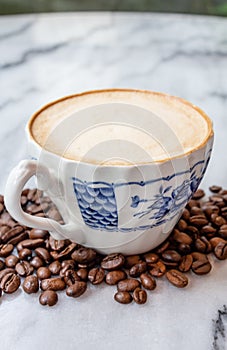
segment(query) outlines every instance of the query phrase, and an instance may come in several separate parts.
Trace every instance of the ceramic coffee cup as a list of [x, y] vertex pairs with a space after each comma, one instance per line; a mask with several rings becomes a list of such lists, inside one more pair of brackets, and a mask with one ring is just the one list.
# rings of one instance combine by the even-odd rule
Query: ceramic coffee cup
[[[113, 90], [92, 91], [63, 98], [47, 105], [33, 115], [29, 121], [26, 129], [29, 151], [29, 159], [21, 161], [10, 173], [5, 190], [5, 204], [10, 214], [23, 225], [48, 230], [55, 239], [70, 239], [86, 246], [94, 248], [102, 253], [120, 252], [130, 255], [147, 251], [155, 247], [167, 238], [181, 215], [183, 209], [201, 182], [210, 158], [213, 142], [212, 121], [199, 108], [182, 99], [164, 94], [147, 91], [134, 90], [112, 89]], [[37, 188], [44, 190], [58, 208], [64, 220], [64, 225], [52, 219], [37, 217], [24, 212], [20, 204], [21, 193], [26, 183], [34, 174], [37, 180]], [[40, 141], [45, 133], [45, 142]], [[76, 153], [80, 149], [80, 156]]]

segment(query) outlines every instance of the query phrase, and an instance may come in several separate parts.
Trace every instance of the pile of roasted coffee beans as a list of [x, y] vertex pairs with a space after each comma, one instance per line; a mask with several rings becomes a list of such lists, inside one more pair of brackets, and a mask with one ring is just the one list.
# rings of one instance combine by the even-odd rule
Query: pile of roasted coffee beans
[[[26, 294], [37, 293], [40, 289], [39, 304], [53, 306], [58, 302], [58, 292], [64, 290], [67, 296], [75, 298], [79, 297], [86, 292], [88, 284], [98, 285], [104, 282], [108, 285], [116, 285], [117, 290], [113, 298], [118, 302], [124, 304], [130, 303], [134, 300], [138, 304], [144, 304], [147, 299], [147, 291], [155, 290], [158, 279], [163, 276], [173, 285], [181, 289], [188, 285], [187, 271], [192, 271], [199, 276], [209, 273], [212, 268], [208, 255], [212, 252], [218, 260], [223, 260], [227, 258], [227, 191], [218, 186], [210, 186], [211, 196], [204, 201], [205, 192], [199, 188], [185, 208], [179, 221], [166, 241], [154, 250], [141, 255], [125, 256], [119, 252], [105, 256], [98, 254], [95, 250], [81, 246], [68, 240], [60, 241], [54, 240], [47, 231], [25, 227], [14, 221], [4, 207], [4, 197], [0, 195], [0, 297], [3, 293], [8, 294], [16, 292], [21, 285]], [[62, 223], [62, 218], [48, 197], [44, 196], [41, 191], [34, 189], [27, 189], [22, 192], [21, 201], [22, 209], [32, 215], [43, 217], [47, 216]]]

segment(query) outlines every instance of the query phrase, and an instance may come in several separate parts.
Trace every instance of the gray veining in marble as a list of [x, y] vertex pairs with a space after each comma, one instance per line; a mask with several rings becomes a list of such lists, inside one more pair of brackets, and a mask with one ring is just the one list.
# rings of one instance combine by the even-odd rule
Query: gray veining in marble
[[[158, 90], [183, 97], [198, 105], [208, 113], [214, 121], [215, 139], [214, 150], [210, 164], [202, 185], [205, 189], [213, 182], [227, 187], [227, 18], [178, 15], [142, 14], [79, 13], [73, 14], [38, 15], [0, 17], [0, 109], [1, 127], [0, 131], [1, 143], [0, 152], [1, 166], [0, 193], [4, 192], [5, 181], [10, 170], [18, 161], [26, 156], [26, 144], [24, 127], [30, 115], [40, 106], [53, 99], [84, 90], [111, 87], [127, 87]], [[148, 304], [143, 306], [134, 305], [120, 306], [113, 301], [114, 288], [103, 286], [88, 289], [87, 295], [77, 300], [67, 299], [61, 294], [59, 304], [53, 309], [41, 308], [37, 302], [37, 297], [18, 292], [15, 296], [4, 297], [0, 300], [1, 340], [0, 350], [41, 349], [45, 350], [76, 349], [113, 349], [192, 350], [223, 350], [227, 349], [227, 325], [224, 306], [227, 302], [227, 267], [225, 263], [214, 261], [214, 268], [209, 275], [201, 277], [190, 275], [191, 282], [188, 288], [182, 291], [168, 285], [165, 279], [159, 281], [157, 289], [149, 297]]]

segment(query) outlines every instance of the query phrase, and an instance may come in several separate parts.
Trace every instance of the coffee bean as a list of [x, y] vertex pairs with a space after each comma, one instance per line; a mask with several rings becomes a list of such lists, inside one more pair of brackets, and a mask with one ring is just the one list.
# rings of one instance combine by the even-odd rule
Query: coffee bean
[[4, 211], [4, 207], [3, 203], [0, 202], [0, 214]]
[[47, 264], [51, 261], [51, 257], [47, 249], [42, 247], [38, 247], [40, 248], [36, 248], [35, 251], [36, 255], [40, 258]]
[[31, 276], [27, 276], [24, 281], [22, 286], [24, 291], [28, 294], [37, 293], [39, 289], [39, 287], [38, 278], [36, 276], [32, 275]]
[[214, 249], [214, 253], [216, 257], [220, 260], [225, 260], [227, 257], [227, 241], [225, 242], [219, 242]]
[[179, 288], [183, 288], [187, 286], [188, 284], [188, 279], [186, 275], [179, 271], [174, 269], [167, 271], [166, 276], [169, 282], [175, 286]]
[[0, 271], [0, 283], [1, 281], [6, 274], [11, 273], [15, 273], [15, 270], [12, 268], [6, 268]]
[[52, 209], [51, 207], [49, 211], [48, 209], [48, 217], [56, 221], [58, 221], [62, 220], [62, 218], [60, 214], [56, 209], [52, 207]]
[[64, 280], [61, 278], [56, 277], [54, 278], [43, 279], [41, 282], [41, 289], [45, 291], [46, 290], [50, 290], [57, 291], [65, 289], [65, 285], [66, 287]]
[[209, 240], [211, 241], [209, 241], [213, 249], [221, 242], [224, 242], [225, 244], [225, 240], [223, 238], [219, 237], [214, 237]]
[[64, 279], [65, 283], [69, 286], [75, 283], [75, 281], [81, 281], [81, 280], [76, 271], [74, 270], [67, 270], [65, 274]]
[[147, 264], [154, 263], [155, 263], [159, 260], [159, 256], [157, 254], [153, 253], [146, 253], [148, 254], [144, 254], [144, 258]]
[[28, 261], [21, 261], [16, 264], [15, 269], [18, 274], [23, 277], [28, 276], [32, 274], [34, 270], [33, 265], [32, 267]]
[[96, 253], [93, 249], [89, 248], [80, 247], [80, 248], [74, 251], [71, 256], [73, 260], [74, 260], [78, 263], [89, 263], [95, 260], [96, 257]]
[[133, 266], [141, 261], [141, 259], [139, 255], [130, 255], [132, 256], [127, 256], [125, 259], [125, 264], [124, 264], [127, 269], [129, 269]]
[[203, 211], [206, 216], [211, 217], [212, 214], [214, 213], [218, 214], [219, 212], [220, 211], [218, 206], [211, 204], [210, 205], [206, 204], [204, 205], [203, 205], [202, 209]]
[[118, 291], [123, 292], [130, 292], [134, 291], [137, 287], [140, 287], [140, 282], [138, 280], [130, 278], [127, 278], [127, 279], [119, 281], [117, 285], [117, 287]]
[[187, 224], [185, 220], [181, 219], [180, 219], [177, 224], [177, 228], [181, 231], [183, 231], [187, 228]]
[[166, 250], [167, 250], [170, 244], [170, 243], [169, 241], [165, 241], [155, 249], [155, 252], [158, 254], [160, 254]]
[[208, 221], [204, 215], [198, 215], [191, 217], [189, 220], [190, 224], [201, 227], [202, 226], [204, 226], [208, 224]]
[[9, 243], [5, 244], [0, 244], [0, 257], [6, 257], [10, 255], [14, 248], [15, 247], [11, 244], [7, 244]]
[[177, 248], [177, 249], [179, 252], [180, 253], [184, 255], [189, 254], [191, 251], [191, 246], [183, 243], [180, 243]]
[[209, 190], [214, 193], [219, 193], [217, 192], [221, 191], [222, 187], [214, 185], [212, 186], [211, 187], [210, 185]]
[[223, 239], [227, 239], [227, 224], [225, 224], [221, 226], [218, 232], [218, 233]]
[[36, 238], [38, 239], [27, 239], [18, 243], [17, 248], [18, 252], [24, 248], [33, 249], [40, 247], [44, 245], [44, 240], [40, 238]]
[[28, 233], [27, 231], [23, 231], [23, 232], [19, 234], [13, 238], [12, 238], [6, 243], [16, 245], [22, 241], [26, 240], [28, 237]]
[[39, 267], [37, 270], [37, 276], [40, 280], [47, 279], [51, 277], [51, 272], [49, 268], [47, 267]]
[[56, 260], [56, 261], [53, 262], [49, 265], [49, 269], [53, 275], [58, 275], [62, 267], [62, 266], [60, 262]]
[[193, 194], [192, 198], [197, 200], [203, 198], [205, 196], [205, 192], [201, 189], [199, 189]]
[[105, 271], [101, 268], [96, 267], [96, 268], [91, 269], [88, 274], [88, 280], [94, 285], [96, 285], [102, 283], [105, 277]]
[[208, 260], [207, 255], [199, 252], [192, 252], [191, 255], [193, 257], [193, 261], [199, 260], [203, 261], [207, 261]]
[[87, 283], [83, 281], [75, 281], [75, 283], [70, 286], [66, 289], [66, 292], [67, 296], [76, 298], [82, 296], [80, 295], [84, 294], [87, 288]]
[[[5, 265], [5, 262], [4, 261], [0, 259], [0, 270], [4, 269]], [[7, 257], [5, 260], [6, 262]], [[7, 265], [6, 264], [6, 266], [7, 266]], [[10, 267], [10, 266], [9, 265], [9, 267]]]
[[166, 270], [166, 267], [163, 262], [159, 261], [158, 262], [154, 264], [150, 264], [151, 269], [149, 271], [150, 274], [155, 277], [161, 277], [165, 274]]
[[9, 255], [9, 256], [5, 258], [5, 265], [8, 267], [10, 267], [14, 268], [19, 261], [19, 258], [17, 256], [13, 255]]
[[35, 239], [39, 238], [44, 239], [48, 236], [48, 231], [43, 230], [39, 229], [35, 229], [33, 228], [29, 233], [29, 238], [31, 239]]
[[177, 252], [174, 250], [167, 250], [162, 253], [162, 257], [165, 261], [170, 262], [179, 262], [181, 259], [181, 255]]
[[211, 216], [211, 220], [213, 224], [219, 227], [221, 227], [221, 226], [226, 224], [226, 220], [222, 217], [217, 215], [218, 214], [212, 214]]
[[190, 269], [192, 265], [193, 261], [192, 255], [188, 254], [189, 255], [186, 255], [182, 257], [180, 262], [179, 267], [178, 267], [181, 272], [188, 272]]
[[18, 277], [15, 273], [11, 272], [12, 273], [7, 273], [1, 280], [0, 284], [0, 288], [4, 291], [4, 293], [10, 294], [15, 292], [19, 287], [21, 282], [19, 276]]
[[56, 251], [60, 251], [64, 249], [65, 245], [65, 241], [63, 240], [56, 240], [52, 237], [50, 235], [49, 239], [49, 243], [52, 250]]
[[175, 242], [182, 243], [187, 245], [191, 245], [192, 241], [192, 238], [187, 234], [183, 232], [179, 232], [181, 231], [175, 229], [173, 232], [173, 238]]
[[31, 258], [32, 254], [32, 251], [31, 250], [27, 248], [23, 248], [23, 249], [19, 251], [18, 255], [21, 260], [26, 260], [30, 258]]
[[117, 292], [114, 296], [115, 301], [117, 301], [119, 303], [123, 304], [127, 304], [131, 303], [133, 299], [132, 298], [132, 297], [130, 293], [125, 291], [126, 292]]
[[190, 210], [190, 214], [191, 216], [204, 215], [203, 210], [201, 208], [197, 207], [192, 207]]
[[200, 275], [206, 274], [210, 272], [211, 268], [211, 265], [208, 259], [206, 260], [197, 260], [192, 263], [192, 270], [195, 274]]
[[140, 278], [142, 286], [146, 289], [150, 290], [154, 290], [156, 287], [156, 282], [154, 278], [150, 275], [148, 273], [144, 273], [140, 275]]
[[132, 267], [131, 268], [129, 272], [129, 275], [132, 277], [137, 277], [142, 273], [143, 273], [147, 270], [147, 266], [146, 262], [141, 262], [137, 264]]
[[217, 229], [210, 225], [206, 225], [202, 227], [201, 230], [201, 234], [203, 234], [209, 237], [211, 237], [215, 235], [217, 231]]
[[125, 260], [125, 258], [122, 254], [114, 253], [109, 255], [108, 255], [102, 260], [101, 265], [102, 268], [110, 271], [113, 270], [121, 268], [124, 264]]
[[107, 273], [106, 278], [106, 283], [110, 285], [116, 285], [119, 281], [124, 280], [128, 277], [127, 276], [125, 272], [126, 271], [121, 270], [117, 270], [115, 271], [111, 271]]
[[5, 243], [6, 243], [13, 238], [19, 234], [24, 231], [24, 227], [20, 226], [16, 226], [11, 229], [6, 231], [5, 233], [1, 235], [2, 242]]
[[37, 269], [42, 266], [44, 265], [44, 263], [42, 259], [37, 256], [35, 256], [35, 258], [34, 256], [30, 262], [31, 266], [32, 266], [36, 269]]
[[77, 245], [76, 243], [71, 243], [62, 250], [60, 252], [56, 251], [52, 251], [50, 254], [54, 260], [61, 260], [61, 259], [69, 257], [74, 250], [76, 249]]
[[189, 235], [194, 238], [195, 236], [196, 238], [199, 234], [199, 231], [197, 227], [189, 225], [186, 230]]
[[133, 297], [134, 301], [138, 304], [145, 304], [147, 300], [147, 295], [146, 291], [141, 289], [141, 288], [137, 287], [139, 288], [136, 288], [133, 292]]
[[200, 204], [197, 200], [193, 199], [192, 199], [187, 203], [187, 207], [190, 211], [191, 208], [195, 206], [200, 207]]
[[88, 271], [86, 269], [82, 268], [81, 268], [77, 270], [77, 274], [80, 278], [81, 280], [86, 281], [87, 281], [88, 275]]
[[56, 292], [51, 290], [47, 290], [40, 294], [39, 300], [40, 304], [46, 306], [44, 305], [53, 306], [58, 302], [58, 297]]
[[187, 221], [188, 221], [190, 217], [190, 213], [188, 209], [184, 208], [182, 214], [182, 219], [186, 220]]

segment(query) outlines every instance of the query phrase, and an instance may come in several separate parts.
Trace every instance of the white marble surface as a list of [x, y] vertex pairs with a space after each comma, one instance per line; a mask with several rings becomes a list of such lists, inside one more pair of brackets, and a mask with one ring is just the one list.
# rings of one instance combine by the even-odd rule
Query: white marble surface
[[[83, 90], [110, 87], [131, 87], [157, 90], [181, 96], [199, 105], [213, 118], [216, 137], [212, 159], [202, 185], [205, 188], [214, 183], [220, 184], [227, 188], [227, 83], [227, 19], [184, 15], [85, 13], [72, 14], [0, 17], [0, 117], [1, 122], [0, 135], [1, 139], [0, 156], [1, 167], [0, 192], [3, 193], [7, 175], [12, 167], [26, 155], [26, 146], [24, 126], [31, 113], [43, 104], [53, 99]], [[14, 295], [0, 298], [0, 321], [1, 327], [0, 350], [40, 349], [44, 350], [77, 349], [118, 349], [187, 350], [191, 349], [206, 350], [210, 349], [221, 350], [227, 349], [227, 316], [219, 312], [227, 302], [227, 263], [215, 261], [213, 271], [205, 277], [190, 276], [191, 282], [186, 290], [178, 290], [167, 283], [165, 279], [159, 281], [157, 289], [149, 296], [148, 303], [143, 306], [133, 305], [123, 306], [112, 301], [115, 288], [103, 286], [89, 289], [85, 295], [77, 300], [73, 300], [60, 295], [60, 302], [52, 309], [42, 308], [37, 301], [37, 296], [29, 296], [19, 291]]]

